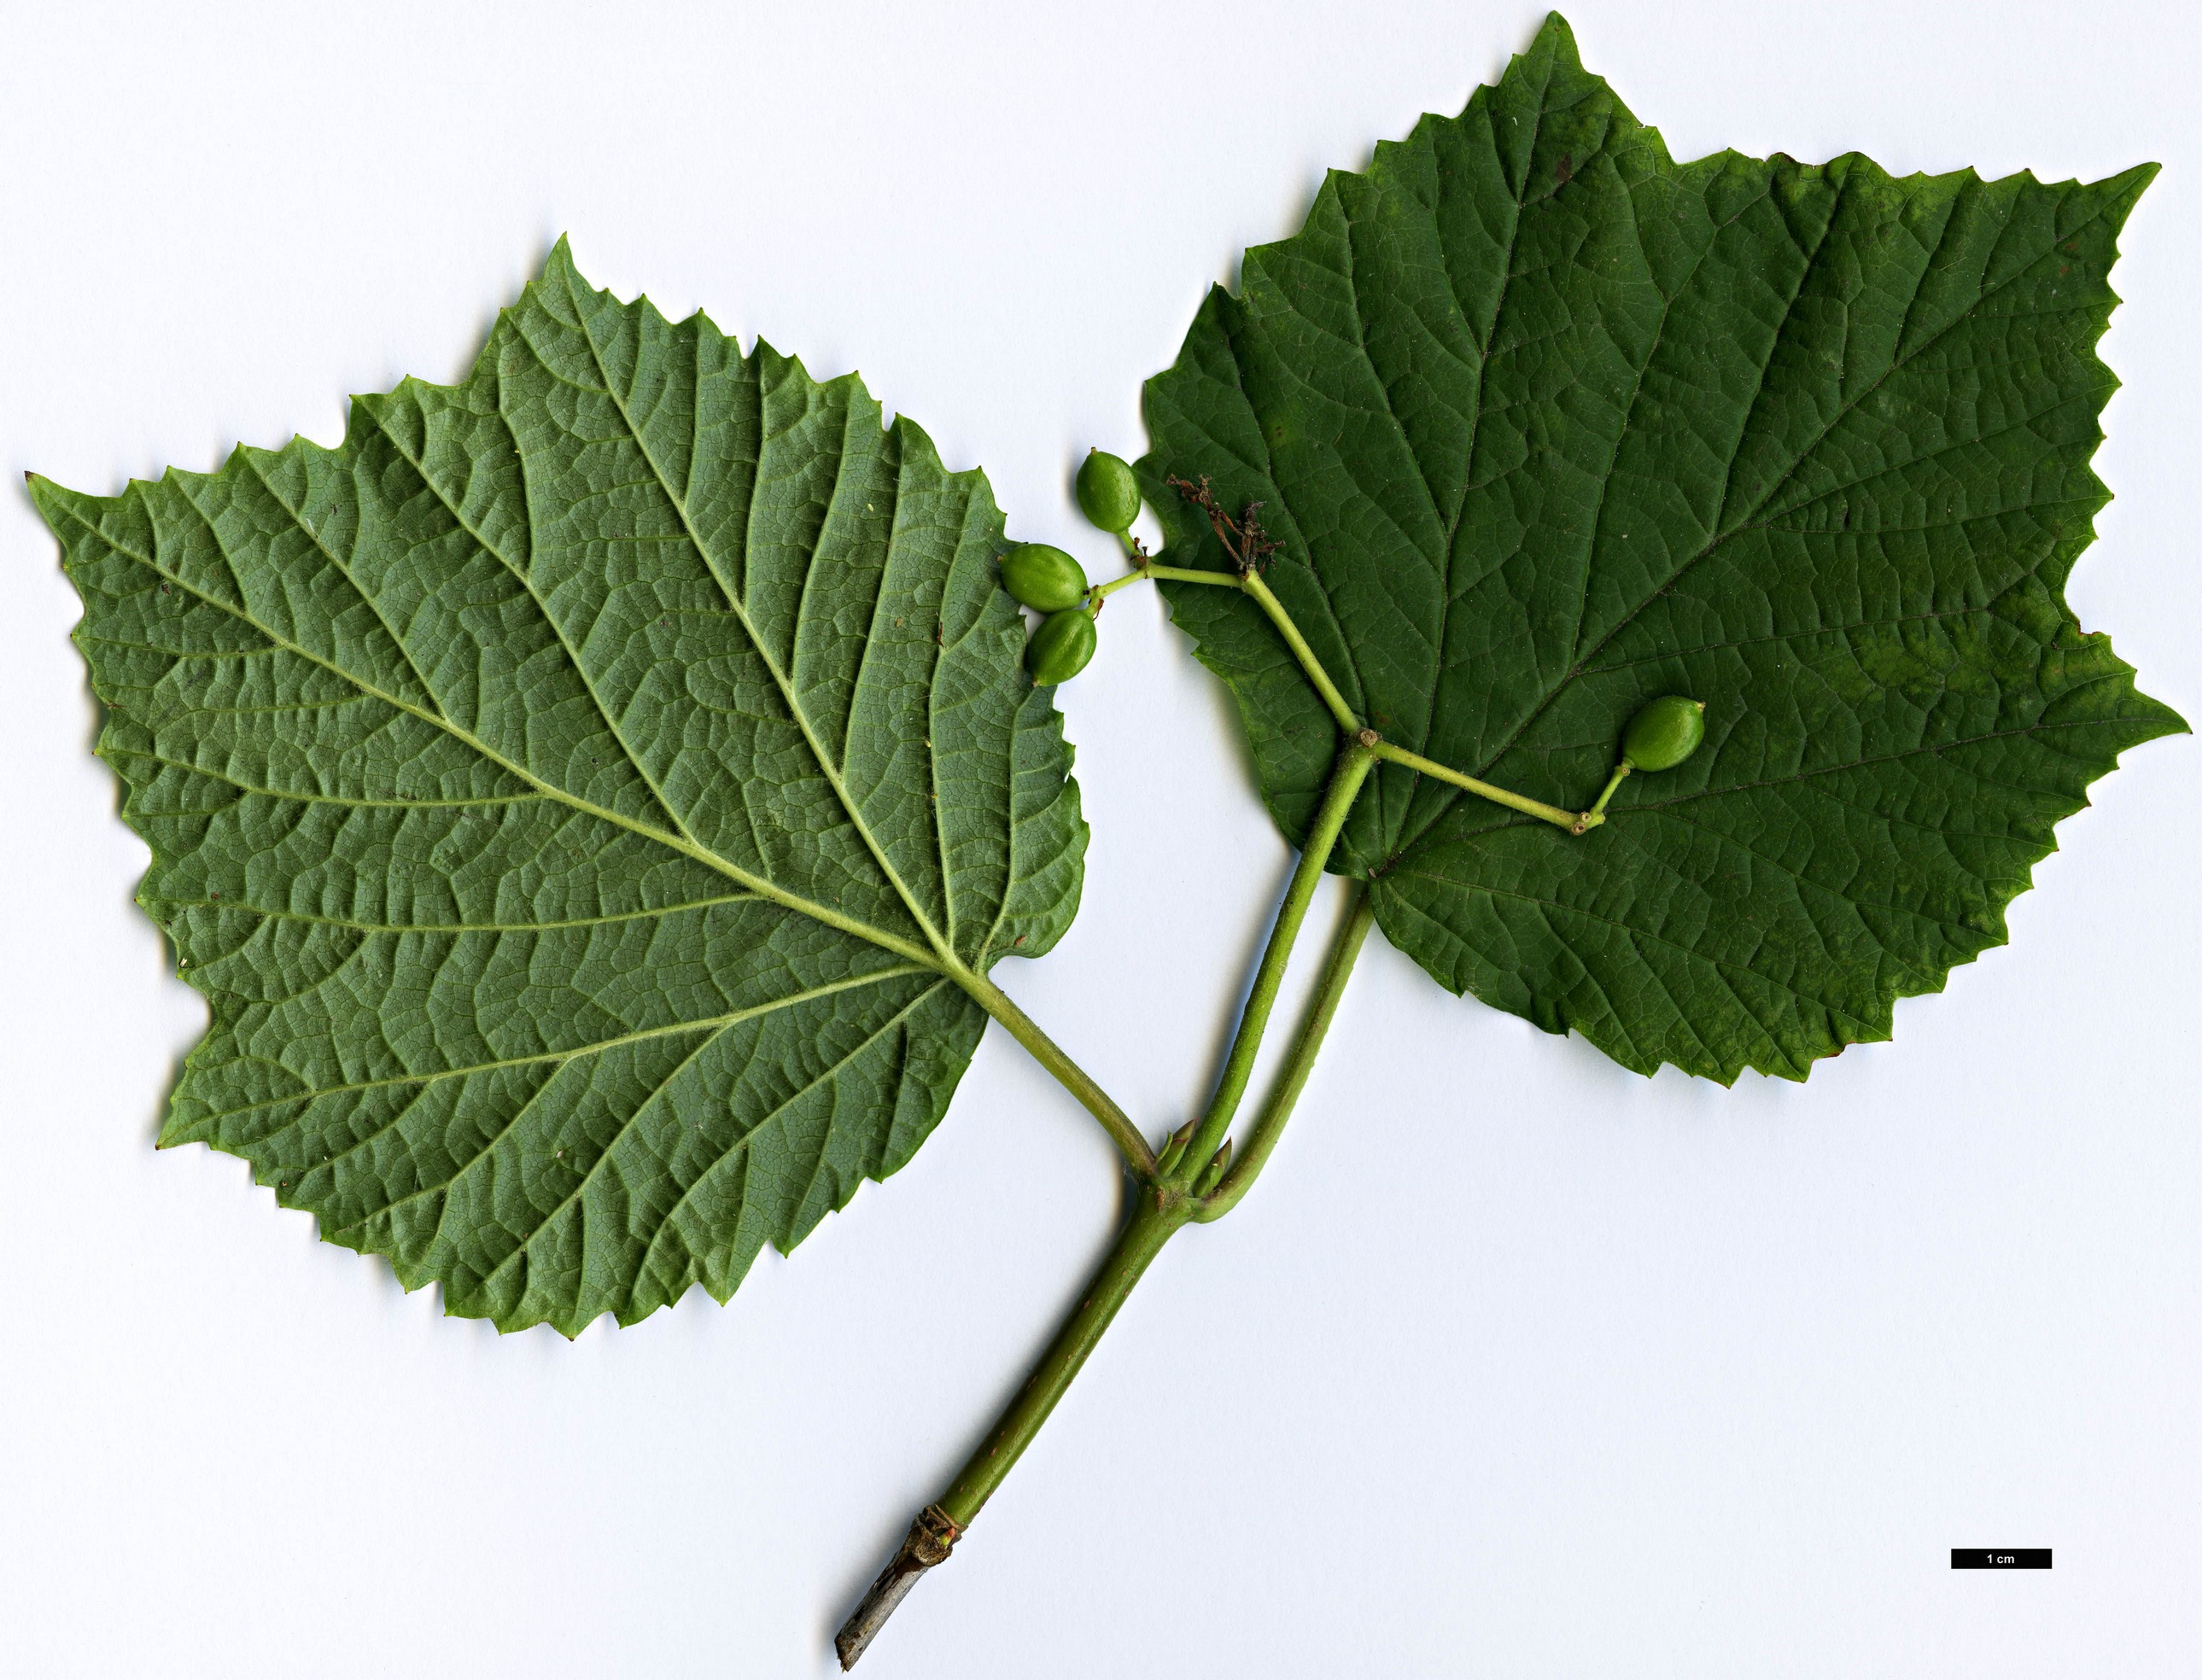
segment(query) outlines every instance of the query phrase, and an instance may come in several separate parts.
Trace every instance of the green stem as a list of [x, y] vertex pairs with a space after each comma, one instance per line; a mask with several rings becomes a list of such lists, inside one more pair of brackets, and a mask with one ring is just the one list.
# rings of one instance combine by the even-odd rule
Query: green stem
[[1116, 1241], [1087, 1283], [1077, 1306], [1064, 1321], [1021, 1388], [938, 1502], [961, 1528], [974, 1519], [1044, 1424], [1152, 1260], [1171, 1237], [1190, 1219], [1192, 1209], [1183, 1197], [1143, 1189]]
[[969, 968], [960, 968], [951, 977], [1092, 1114], [1123, 1154], [1136, 1177], [1145, 1183], [1154, 1178], [1156, 1155], [1138, 1127], [1107, 1093], [999, 988], [984, 975]]
[[1349, 911], [1333, 939], [1316, 993], [1311, 998], [1269, 1096], [1248, 1133], [1245, 1147], [1233, 1165], [1194, 1217], [1204, 1223], [1222, 1217], [1243, 1198], [1262, 1171], [1303, 1090], [1338, 1007], [1374, 917], [1367, 888], [1357, 882], [1351, 887]]
[[1566, 810], [1475, 778], [1448, 767], [1387, 742], [1381, 742], [1373, 749], [1378, 756], [1457, 786], [1492, 802], [1577, 832], [1604, 820], [1601, 815], [1588, 822], [1585, 818], [1592, 814]]
[[1621, 783], [1634, 768], [1634, 764], [1624, 756], [1619, 762], [1596, 802], [1584, 815], [1585, 825], [1603, 822], [1605, 808]]
[[[1047, 1420], [1156, 1255], [1188, 1221], [1218, 1218], [1244, 1195], [1266, 1160], [1303, 1088], [1370, 923], [1367, 890], [1356, 884], [1345, 919], [1332, 944], [1325, 971], [1272, 1096], [1249, 1136], [1248, 1148], [1204, 1201], [1189, 1194], [1179, 1178], [1207, 1176], [1214, 1150], [1186, 1150], [1163, 1182], [1143, 1183], [1120, 1233], [1027, 1377], [941, 1497], [918, 1514], [904, 1541], [835, 1636], [843, 1669], [851, 1669], [922, 1574], [943, 1562]], [[1293, 942], [1327, 858], [1376, 756], [1364, 737], [1356, 737], [1341, 754], [1264, 955], [1218, 1092], [1198, 1136], [1226, 1125], [1241, 1092]], [[989, 985], [1013, 1016], [997, 1015], [1015, 1031], [1022, 1013]], [[1030, 1033], [1069, 1070], [1076, 1069], [1027, 1020]]]
[[[1090, 591], [1094, 602], [1129, 584], [1151, 579], [1235, 587], [1253, 599], [1272, 622], [1339, 725], [1350, 736], [1357, 735], [1363, 726], [1280, 600], [1257, 572], [1237, 573], [1137, 563], [1145, 557], [1127, 546], [1138, 568]], [[1548, 822], [1578, 835], [1603, 823], [1604, 798], [1589, 812], [1567, 810], [1486, 782], [1392, 743], [1380, 742], [1374, 749], [1379, 756], [1455, 785], [1498, 804]]]
[[1220, 1216], [1187, 1190], [1215, 1172], [1224, 1176], [1213, 1190], [1234, 1204], [1259, 1169], [1301, 1088], [1367, 926], [1365, 894], [1357, 899], [1345, 923], [1351, 937], [1336, 941], [1315, 1004], [1298, 1037], [1279, 1090], [1265, 1109], [1236, 1174], [1226, 1173], [1211, 1135], [1227, 1127], [1244, 1089], [1296, 936], [1352, 802], [1376, 760], [1370, 735], [1357, 733], [1343, 749], [1268, 943], [1216, 1095], [1189, 1148], [1178, 1152], [1171, 1172], [1158, 1174], [1154, 1156], [1113, 1102], [992, 984], [967, 971], [957, 979], [1104, 1121], [1144, 1180], [1119, 1236], [1021, 1388], [938, 1501], [920, 1512], [898, 1549], [838, 1632], [835, 1642], [844, 1669], [851, 1668], [919, 1577], [945, 1560], [1047, 1419], [1149, 1265], [1175, 1232], [1194, 1219]]
[[1295, 942], [1329, 856], [1357, 795], [1377, 759], [1376, 750], [1359, 734], [1349, 738], [1339, 755], [1322, 803], [1313, 823], [1263, 955], [1214, 1096], [1180, 1163], [1178, 1175], [1195, 1181], [1206, 1170], [1241, 1100]]
[[1250, 568], [1240, 576], [1240, 588], [1262, 608], [1288, 645], [1343, 731], [1352, 737], [1364, 726], [1362, 720], [1351, 710], [1284, 607], [1257, 573]]
[[1165, 566], [1157, 563], [1145, 567], [1145, 574], [1157, 579], [1217, 585], [1233, 588], [1241, 588], [1240, 579], [1233, 574], [1198, 569]]
[[1139, 565], [1134, 558], [1135, 569], [1090, 590], [1089, 599], [1098, 601], [1129, 584], [1151, 579], [1169, 580], [1239, 588], [1239, 579], [1233, 574], [1151, 564]]
[[1192, 1217], [1192, 1205], [1182, 1194], [1164, 1187], [1143, 1187], [1119, 1235], [1090, 1279], [1075, 1308], [1063, 1322], [1021, 1388], [939, 1501], [918, 1514], [901, 1547], [852, 1612], [834, 1640], [843, 1669], [851, 1669], [921, 1576], [948, 1558], [954, 1544], [998, 1487], [1051, 1413], [1156, 1254]]

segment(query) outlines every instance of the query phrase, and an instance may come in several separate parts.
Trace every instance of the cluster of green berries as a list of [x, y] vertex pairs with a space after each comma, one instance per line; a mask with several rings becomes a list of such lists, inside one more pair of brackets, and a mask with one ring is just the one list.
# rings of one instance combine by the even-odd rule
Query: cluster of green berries
[[[1014, 600], [1045, 615], [1027, 646], [1026, 666], [1035, 684], [1051, 685], [1066, 682], [1083, 670], [1096, 652], [1100, 591], [1091, 587], [1080, 563], [1069, 553], [1047, 543], [1024, 543], [1010, 549], [1000, 560], [1000, 582]], [[1685, 696], [1670, 694], [1654, 698], [1638, 709], [1625, 728], [1618, 765], [1605, 790], [1575, 832], [1598, 820], [1621, 780], [1634, 772], [1661, 772], [1675, 767], [1694, 755], [1704, 737], [1704, 704]], [[1076, 500], [1087, 520], [1099, 530], [1116, 535], [1137, 554], [1127, 534], [1141, 509], [1141, 496], [1134, 472], [1126, 461], [1097, 449], [1091, 451], [1075, 477]]]
[[[1000, 573], [1003, 586], [1017, 602], [1046, 614], [1027, 645], [1026, 664], [1035, 684], [1048, 685], [1065, 682], [1082, 671], [1096, 650], [1098, 603], [1077, 560], [1063, 549], [1041, 543], [1016, 546], [1002, 557]], [[1122, 537], [1138, 516], [1141, 500], [1133, 468], [1119, 457], [1096, 449], [1091, 452], [1076, 476], [1076, 496], [1082, 511], [1098, 528]]]

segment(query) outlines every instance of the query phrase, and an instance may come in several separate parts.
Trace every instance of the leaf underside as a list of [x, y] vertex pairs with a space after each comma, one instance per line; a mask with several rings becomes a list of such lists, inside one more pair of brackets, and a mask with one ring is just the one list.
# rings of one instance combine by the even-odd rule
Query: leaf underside
[[904, 1164], [940, 1118], [986, 1021], [953, 974], [1050, 948], [1075, 913], [1086, 834], [1057, 713], [1022, 673], [1022, 621], [993, 581], [1003, 520], [979, 472], [947, 473], [921, 429], [882, 414], [853, 374], [821, 385], [761, 342], [747, 358], [700, 314], [680, 324], [586, 287], [562, 241], [461, 383], [356, 398], [343, 444], [239, 450], [215, 474], [171, 473], [107, 499], [32, 481], [86, 610], [76, 634], [108, 714], [98, 748], [126, 783], [125, 818], [155, 852], [139, 896], [212, 1006], [212, 1029], [187, 1058], [161, 1137], [233, 1151], [335, 1242], [387, 1255], [408, 1288], [439, 1281], [450, 1312], [574, 1333], [603, 1312], [633, 1322], [698, 1283], [723, 1301], [768, 1241], [785, 1252], [857, 1188]]
[[[1255, 500], [1280, 549], [1268, 578], [1356, 710], [1390, 740], [1470, 773], [1575, 809], [1597, 793], [1634, 708], [1667, 691], [1706, 702], [1707, 743], [1685, 767], [1623, 783], [1605, 826], [1578, 838], [1395, 766], [1381, 766], [1356, 808], [1333, 866], [1369, 881], [1379, 925], [1437, 979], [1650, 1073], [1663, 1062], [1728, 1082], [1746, 1068], [1801, 1078], [1814, 1060], [1889, 1034], [1895, 999], [1941, 988], [1950, 967], [2005, 939], [2005, 908], [2122, 749], [2184, 726], [2069, 609], [2062, 589], [2107, 493], [2088, 467], [2114, 378], [2097, 357], [2118, 231], [2153, 166], [2087, 185], [1960, 174], [1895, 179], [1855, 154], [1819, 167], [1722, 154], [1681, 166], [1580, 62], [1557, 15], [1495, 86], [1377, 151], [1367, 174], [1330, 173], [1299, 233], [1245, 254], [1241, 296], [1211, 291], [1173, 368], [1148, 382], [1144, 480], [1177, 564], [1225, 564], [1205, 522], [1163, 482], [1207, 474], [1228, 507]], [[1263, 618], [1236, 592], [1169, 584], [1174, 615], [1237, 697], [1270, 811], [1296, 843], [1312, 817], [1339, 742], [1331, 717]]]

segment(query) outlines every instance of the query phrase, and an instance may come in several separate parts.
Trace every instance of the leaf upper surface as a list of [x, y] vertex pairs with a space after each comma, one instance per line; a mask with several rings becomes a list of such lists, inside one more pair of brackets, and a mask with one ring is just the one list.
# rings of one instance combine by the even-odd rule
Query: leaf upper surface
[[333, 1242], [388, 1255], [408, 1287], [438, 1280], [451, 1312], [574, 1332], [601, 1313], [635, 1320], [698, 1283], [723, 1301], [767, 1241], [785, 1251], [869, 1178], [902, 1166], [939, 1119], [986, 1022], [955, 976], [1051, 948], [1076, 911], [1086, 833], [1057, 713], [1022, 674], [1022, 621], [993, 581], [1003, 521], [980, 473], [948, 473], [921, 429], [882, 413], [852, 374], [822, 384], [761, 342], [748, 357], [700, 314], [680, 324], [587, 287], [562, 241], [461, 383], [356, 398], [343, 444], [238, 450], [217, 473], [171, 473], [107, 499], [32, 482], [87, 610], [76, 635], [108, 714], [98, 747], [126, 783], [125, 816], [156, 854], [139, 896], [214, 1013], [175, 1090], [162, 1142], [203, 1141], [238, 1154]]
[[[1245, 254], [1242, 295], [1211, 291], [1173, 368], [1149, 381], [1145, 480], [1179, 565], [1225, 564], [1205, 522], [1163, 482], [1207, 474], [1227, 504], [1256, 501], [1280, 549], [1268, 579], [1355, 709], [1387, 738], [1425, 756], [1572, 809], [1591, 802], [1636, 707], [1668, 691], [1706, 702], [1707, 743], [1685, 767], [1625, 781], [1604, 826], [1577, 838], [1395, 765], [1379, 767], [1332, 865], [1369, 881], [1378, 924], [1436, 978], [1651, 1072], [1663, 1061], [1726, 1081], [1748, 1067], [1800, 1078], [1814, 1059], [1889, 1033], [1893, 1006], [2005, 938], [2004, 908], [2121, 749], [2183, 726], [2070, 611], [2062, 588], [2107, 493], [2088, 467], [2114, 379], [2097, 357], [2118, 231], [2153, 167], [2087, 185], [1960, 174], [1895, 179], [1857, 155], [1817, 167], [1723, 154], [1680, 165], [1580, 62], [1558, 16], [1457, 119], [1428, 117], [1360, 175], [1332, 173], [1299, 233]], [[1339, 742], [1333, 720], [1264, 619], [1236, 592], [1166, 584], [1175, 617], [1237, 696], [1269, 809], [1296, 843], [1315, 810]]]

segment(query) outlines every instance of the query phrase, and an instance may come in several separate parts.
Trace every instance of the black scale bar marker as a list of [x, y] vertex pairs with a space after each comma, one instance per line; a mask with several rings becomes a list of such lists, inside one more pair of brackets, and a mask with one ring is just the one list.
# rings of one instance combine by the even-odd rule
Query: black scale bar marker
[[2045, 1548], [1951, 1548], [1951, 1565], [1952, 1569], [2050, 1569], [2052, 1565], [2052, 1549]]

